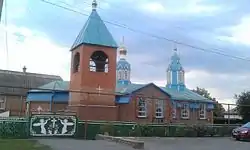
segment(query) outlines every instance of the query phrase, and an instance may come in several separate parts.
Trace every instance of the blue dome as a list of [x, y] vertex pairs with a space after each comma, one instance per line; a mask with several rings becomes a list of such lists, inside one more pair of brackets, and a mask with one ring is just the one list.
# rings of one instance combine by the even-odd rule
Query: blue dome
[[169, 66], [168, 70], [176, 71], [183, 70], [183, 68], [181, 64], [180, 63], [180, 58], [177, 53], [173, 53], [175, 54], [171, 57], [171, 62]]
[[131, 68], [131, 66], [125, 59], [121, 59], [117, 62], [117, 66], [116, 69], [119, 70], [129, 70], [130, 72]]

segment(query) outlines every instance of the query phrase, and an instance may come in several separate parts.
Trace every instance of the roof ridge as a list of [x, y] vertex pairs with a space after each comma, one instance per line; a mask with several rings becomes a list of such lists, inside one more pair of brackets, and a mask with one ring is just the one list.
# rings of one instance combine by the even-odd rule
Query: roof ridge
[[9, 74], [19, 75], [28, 76], [32, 76], [32, 75], [37, 77], [48, 78], [54, 78], [52, 79], [57, 78], [63, 79], [60, 77], [62, 76], [56, 75], [43, 74], [39, 73], [25, 72], [25, 73], [20, 71], [6, 70], [4, 70], [0, 69], [0, 74], [4, 74], [2, 73]]

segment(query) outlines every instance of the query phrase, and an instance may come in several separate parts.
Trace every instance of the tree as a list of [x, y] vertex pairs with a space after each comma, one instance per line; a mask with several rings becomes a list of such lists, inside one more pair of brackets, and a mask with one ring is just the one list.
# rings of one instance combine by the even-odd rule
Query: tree
[[246, 91], [248, 92], [242, 92], [241, 94], [237, 95], [235, 95], [235, 99], [237, 100], [236, 103], [237, 106], [236, 107], [237, 112], [238, 112], [244, 121], [250, 121], [250, 91]]
[[214, 105], [213, 116], [216, 117], [224, 117], [224, 114], [225, 110], [223, 106], [217, 101], [216, 100], [216, 99], [212, 97], [208, 91], [209, 90], [207, 90], [203, 88], [195, 87], [197, 88], [192, 90], [192, 91], [204, 97], [213, 101], [214, 101], [215, 104]]

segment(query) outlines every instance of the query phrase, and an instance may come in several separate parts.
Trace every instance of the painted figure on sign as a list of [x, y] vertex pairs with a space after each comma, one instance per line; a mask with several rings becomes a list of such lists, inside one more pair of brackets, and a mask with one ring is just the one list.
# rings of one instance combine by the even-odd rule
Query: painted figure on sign
[[40, 126], [41, 130], [42, 135], [43, 134], [46, 134], [47, 133], [45, 127], [46, 123], [47, 125], [48, 120], [45, 121], [44, 119], [40, 119], [40, 123], [34, 123], [33, 126]]
[[62, 125], [63, 125], [62, 132], [61, 134], [63, 134], [67, 133], [68, 130], [67, 129], [68, 126], [71, 126], [75, 124], [71, 122], [68, 122], [68, 119], [67, 119], [62, 120], [64, 121], [60, 120]]

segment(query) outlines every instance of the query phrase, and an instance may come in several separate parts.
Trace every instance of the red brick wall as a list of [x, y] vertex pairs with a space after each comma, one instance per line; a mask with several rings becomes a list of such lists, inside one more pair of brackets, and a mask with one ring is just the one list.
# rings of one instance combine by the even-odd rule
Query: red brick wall
[[[96, 88], [97, 88], [99, 84], [101, 88], [107, 93], [114, 93], [116, 85], [116, 60], [117, 54], [116, 49], [112, 48], [96, 46], [88, 46], [84, 45], [79, 47], [72, 52], [71, 69], [70, 86], [70, 90], [80, 90], [86, 92], [97, 92]], [[109, 61], [109, 69], [108, 73], [102, 72], [93, 72], [89, 71], [89, 60], [93, 52], [99, 50], [100, 50], [106, 53], [108, 57]], [[79, 104], [81, 100], [87, 101], [89, 99], [85, 98], [92, 95], [87, 95], [83, 93], [74, 93], [76, 92], [70, 94], [70, 104]], [[79, 72], [75, 73], [73, 73], [73, 60], [74, 56], [78, 51], [80, 54], [80, 67]], [[108, 102], [112, 105], [114, 105], [114, 101], [115, 97], [114, 95], [110, 95], [106, 100], [105, 103], [109, 103]], [[98, 104], [101, 105], [101, 103]]]
[[74, 110], [80, 113], [77, 114], [79, 120], [94, 120], [111, 121], [117, 121], [118, 119], [118, 108], [115, 106], [96, 105], [79, 105], [81, 106], [76, 106], [70, 107]]
[[[157, 99], [163, 99], [165, 102], [165, 108], [166, 108], [164, 112], [164, 123], [169, 122], [170, 118], [170, 108], [171, 106], [169, 97], [153, 85], [150, 85], [146, 87], [135, 93], [133, 97], [131, 99], [129, 104], [121, 104], [119, 107], [119, 120], [122, 121], [128, 121], [146, 123], [150, 123], [154, 122], [155, 118], [155, 103]], [[147, 117], [145, 118], [138, 118], [138, 114], [137, 110], [138, 106], [137, 107], [138, 101], [138, 97], [141, 97], [139, 96], [145, 97], [147, 104]]]
[[[70, 91], [82, 91], [80, 92], [71, 92], [70, 95], [69, 105], [71, 110], [77, 112], [79, 119], [86, 120], [117, 120], [117, 108], [115, 105], [115, 96], [114, 94], [116, 86], [116, 61], [117, 53], [115, 48], [111, 48], [98, 46], [91, 46], [83, 45], [72, 51], [71, 68], [70, 87]], [[97, 51], [99, 50], [103, 51], [108, 56], [109, 64], [108, 71], [107, 73], [103, 72], [91, 72], [89, 69], [89, 61], [91, 56], [93, 52]], [[73, 60], [74, 56], [78, 51], [80, 54], [80, 67], [79, 72], [75, 73], [73, 71]], [[100, 95], [95, 93], [99, 92], [97, 90], [99, 85], [102, 90]]]
[[10, 116], [24, 116], [25, 114], [25, 100], [26, 100], [25, 96], [19, 96], [11, 95], [7, 95], [6, 98], [6, 102], [4, 111], [3, 109], [2, 112], [9, 111], [10, 111]]
[[191, 116], [187, 119], [185, 119], [181, 118], [181, 109], [179, 108], [177, 108], [176, 114], [176, 118], [172, 118], [172, 121], [170, 122], [174, 123], [178, 123], [191, 124], [195, 124], [199, 123], [197, 124], [208, 123], [213, 123], [212, 112], [213, 111], [207, 111], [206, 114], [206, 119], [200, 119], [199, 116], [199, 109], [190, 109], [190, 115], [188, 116]]
[[[37, 108], [40, 106], [43, 110], [41, 111], [46, 112], [50, 112], [50, 103], [48, 102], [30, 102], [30, 107], [29, 105], [30, 112], [37, 112]], [[69, 103], [54, 103], [56, 104], [52, 104], [52, 112], [56, 112], [60, 111], [67, 110], [68, 104]]]
[[[172, 116], [172, 104], [168, 96], [166, 95], [153, 85], [149, 85], [151, 86], [146, 87], [135, 93], [133, 97], [131, 99], [129, 104], [120, 104], [118, 112], [119, 112], [119, 116], [118, 116], [120, 121], [128, 121], [144, 123], [148, 123], [157, 122], [157, 120], [155, 120], [155, 103], [157, 99], [164, 99], [165, 101], [165, 105], [164, 118], [163, 123], [170, 123], [168, 122], [175, 123], [183, 123], [187, 124], [202, 123], [212, 123], [213, 121], [212, 116], [212, 112], [207, 110], [206, 115], [206, 119], [199, 119], [199, 111], [197, 108], [194, 112], [191, 108], [190, 111], [190, 115], [188, 119], [183, 119], [179, 116], [181, 111], [179, 107], [177, 110], [176, 115], [177, 117], [173, 119]], [[145, 118], [138, 118], [138, 111], [137, 113], [138, 107], [138, 100], [137, 98], [141, 96], [143, 97], [147, 97], [147, 117]]]

